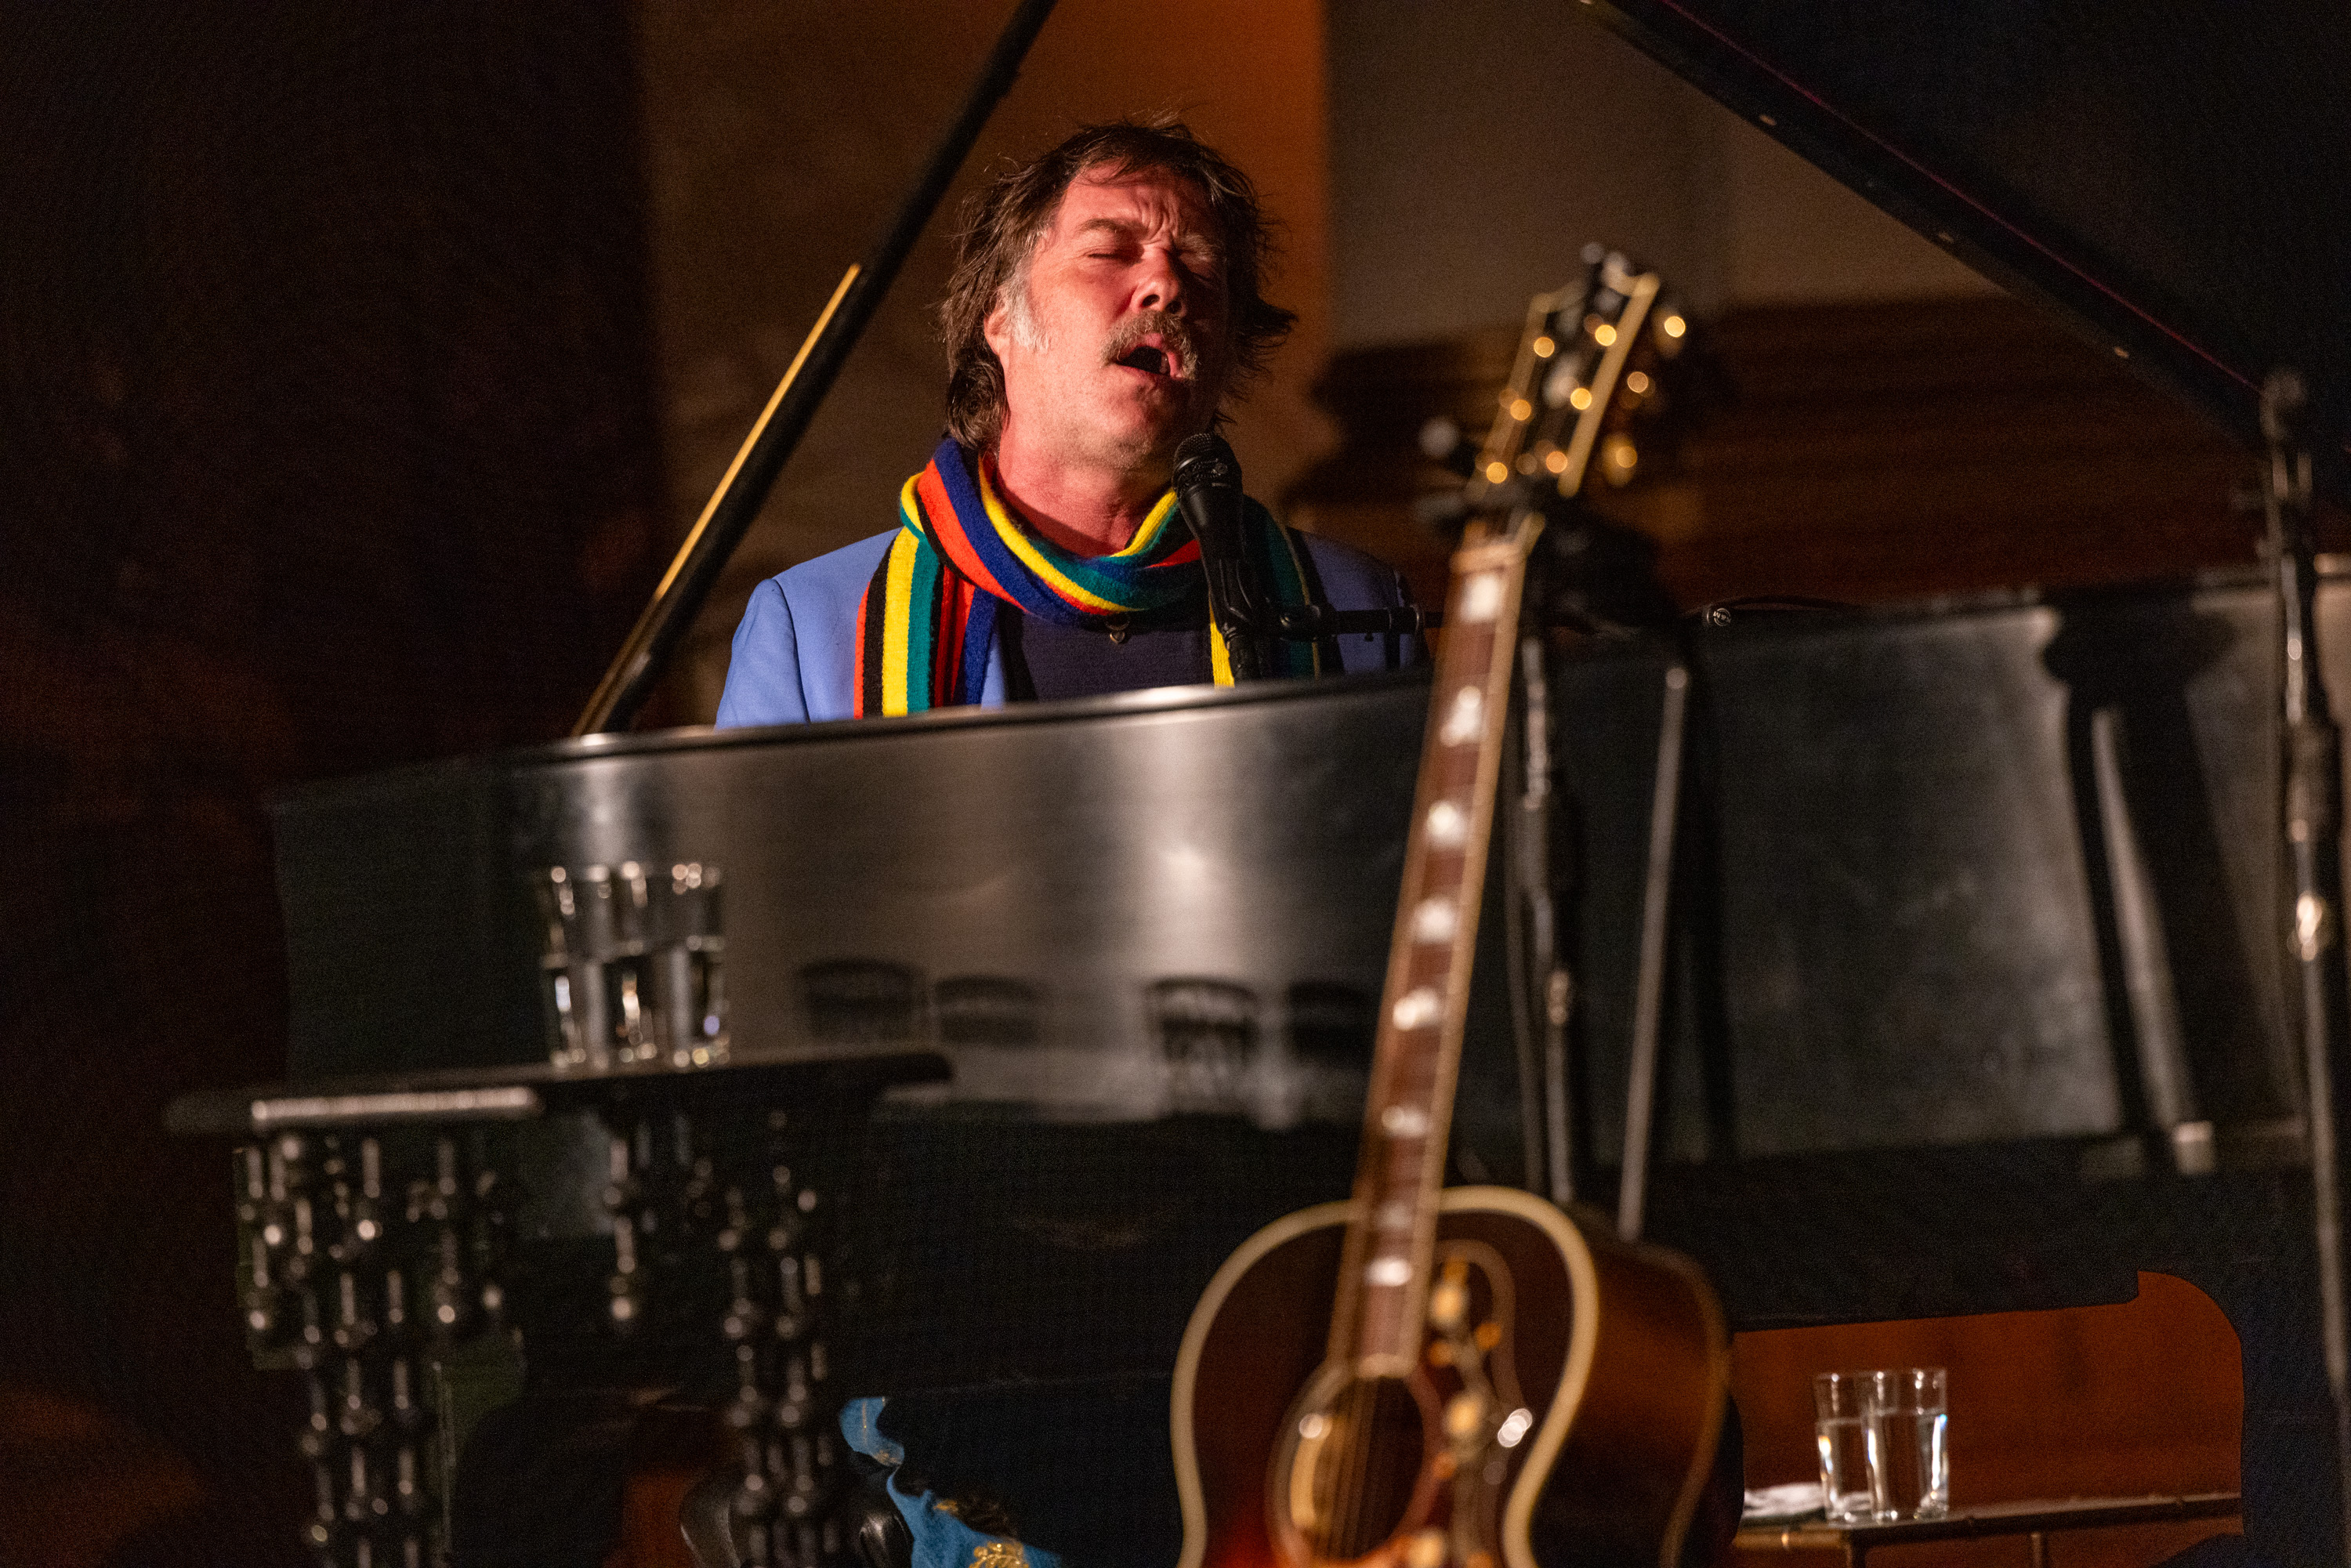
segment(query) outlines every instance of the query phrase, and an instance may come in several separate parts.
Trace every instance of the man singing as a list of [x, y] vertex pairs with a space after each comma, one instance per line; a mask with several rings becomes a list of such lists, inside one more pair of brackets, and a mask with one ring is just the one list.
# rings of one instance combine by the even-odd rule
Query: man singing
[[[1087, 128], [975, 196], [940, 319], [949, 362], [946, 437], [898, 495], [898, 528], [791, 569], [757, 587], [737, 632], [717, 723], [730, 727], [905, 714], [954, 706], [1068, 697], [1233, 679], [1227, 648], [1208, 619], [1200, 555], [1170, 485], [1178, 444], [1213, 425], [1295, 319], [1259, 293], [1269, 243], [1250, 181], [1181, 125], [1121, 122]], [[1054, 1568], [1057, 1550], [1115, 1535], [1121, 1558], [1172, 1555], [1177, 1530], [1160, 1389], [1139, 1422], [1133, 1397], [1013, 1387], [895, 1398], [852, 1399], [841, 1425], [853, 1448], [892, 1472], [888, 1497], [907, 1528], [887, 1550], [867, 1531], [868, 1552], [920, 1568]], [[1244, 549], [1259, 592], [1281, 608], [1394, 609], [1408, 603], [1396, 574], [1355, 549], [1283, 528], [1254, 500], [1245, 505]], [[1267, 673], [1301, 675], [1390, 668], [1415, 641], [1359, 633], [1271, 644]]]
[[[756, 588], [737, 632], [717, 724], [731, 727], [919, 712], [928, 708], [1231, 680], [1225, 646], [1207, 619], [1199, 556], [1169, 486], [1178, 443], [1211, 426], [1295, 320], [1258, 291], [1270, 244], [1249, 180], [1177, 123], [1090, 126], [975, 196], [940, 319], [949, 361], [946, 438], [899, 493], [899, 527], [789, 570]], [[1253, 500], [1247, 505], [1247, 550], [1261, 590], [1279, 605], [1378, 610], [1405, 602], [1396, 575], [1357, 550], [1281, 528]], [[1269, 672], [1299, 675], [1391, 667], [1396, 641], [1361, 634], [1274, 644]]]

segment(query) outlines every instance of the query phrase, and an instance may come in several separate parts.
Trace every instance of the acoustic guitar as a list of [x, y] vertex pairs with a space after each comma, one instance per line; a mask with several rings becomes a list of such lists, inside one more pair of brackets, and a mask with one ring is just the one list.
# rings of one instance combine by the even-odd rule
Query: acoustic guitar
[[1353, 1197], [1280, 1219], [1245, 1243], [1216, 1275], [1191, 1317], [1177, 1364], [1171, 1421], [1186, 1537], [1179, 1568], [1561, 1568], [1561, 1564], [1676, 1565], [1712, 1461], [1728, 1385], [1728, 1347], [1719, 1306], [1694, 1265], [1663, 1249], [1619, 1242], [1603, 1228], [1520, 1190], [1441, 1186], [1528, 556], [1552, 509], [1577, 496], [1596, 457], [1604, 476], [1633, 468], [1632, 433], [1687, 329], [1678, 313], [1658, 307], [1659, 279], [1612, 255], [1593, 256], [1584, 284], [1533, 299], [1509, 388], [1464, 492], [1471, 520], [1455, 555]]

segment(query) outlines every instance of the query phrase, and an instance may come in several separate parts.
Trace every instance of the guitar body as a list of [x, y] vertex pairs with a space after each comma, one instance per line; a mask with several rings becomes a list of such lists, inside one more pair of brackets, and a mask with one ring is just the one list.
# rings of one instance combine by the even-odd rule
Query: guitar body
[[[1729, 1353], [1719, 1310], [1694, 1266], [1662, 1249], [1621, 1244], [1522, 1190], [1469, 1186], [1440, 1194], [1434, 1283], [1422, 1356], [1411, 1375], [1366, 1385], [1331, 1354], [1330, 1326], [1352, 1204], [1332, 1203], [1287, 1217], [1252, 1237], [1220, 1270], [1194, 1312], [1177, 1361], [1171, 1417], [1186, 1540], [1179, 1568], [1299, 1568], [1353, 1561], [1373, 1568], [1674, 1568], [1713, 1458], [1728, 1387]], [[1333, 1511], [1343, 1510], [1353, 1522], [1333, 1531]]]

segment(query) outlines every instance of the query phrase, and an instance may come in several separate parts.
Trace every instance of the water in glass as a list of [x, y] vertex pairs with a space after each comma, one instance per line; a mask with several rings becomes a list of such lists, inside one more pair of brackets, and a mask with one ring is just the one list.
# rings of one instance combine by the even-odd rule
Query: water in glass
[[1824, 1511], [1831, 1521], [1869, 1518], [1874, 1509], [1864, 1419], [1858, 1416], [1816, 1419], [1816, 1440], [1819, 1452]]
[[1874, 1508], [1865, 1429], [1865, 1383], [1871, 1374], [1820, 1373], [1813, 1379], [1818, 1448], [1824, 1513], [1832, 1522], [1870, 1518]]
[[1878, 1521], [1941, 1517], [1949, 1509], [1948, 1421], [1941, 1368], [1876, 1374], [1865, 1401], [1865, 1434], [1872, 1512]]

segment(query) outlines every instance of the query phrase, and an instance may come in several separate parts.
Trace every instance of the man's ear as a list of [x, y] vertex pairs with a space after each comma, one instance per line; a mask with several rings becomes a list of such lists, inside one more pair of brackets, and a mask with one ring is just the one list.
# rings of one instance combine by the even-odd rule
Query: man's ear
[[1008, 348], [1013, 340], [1008, 319], [1009, 314], [1003, 292], [999, 291], [995, 304], [984, 319], [982, 327], [983, 339], [1000, 364], [1005, 361]]

